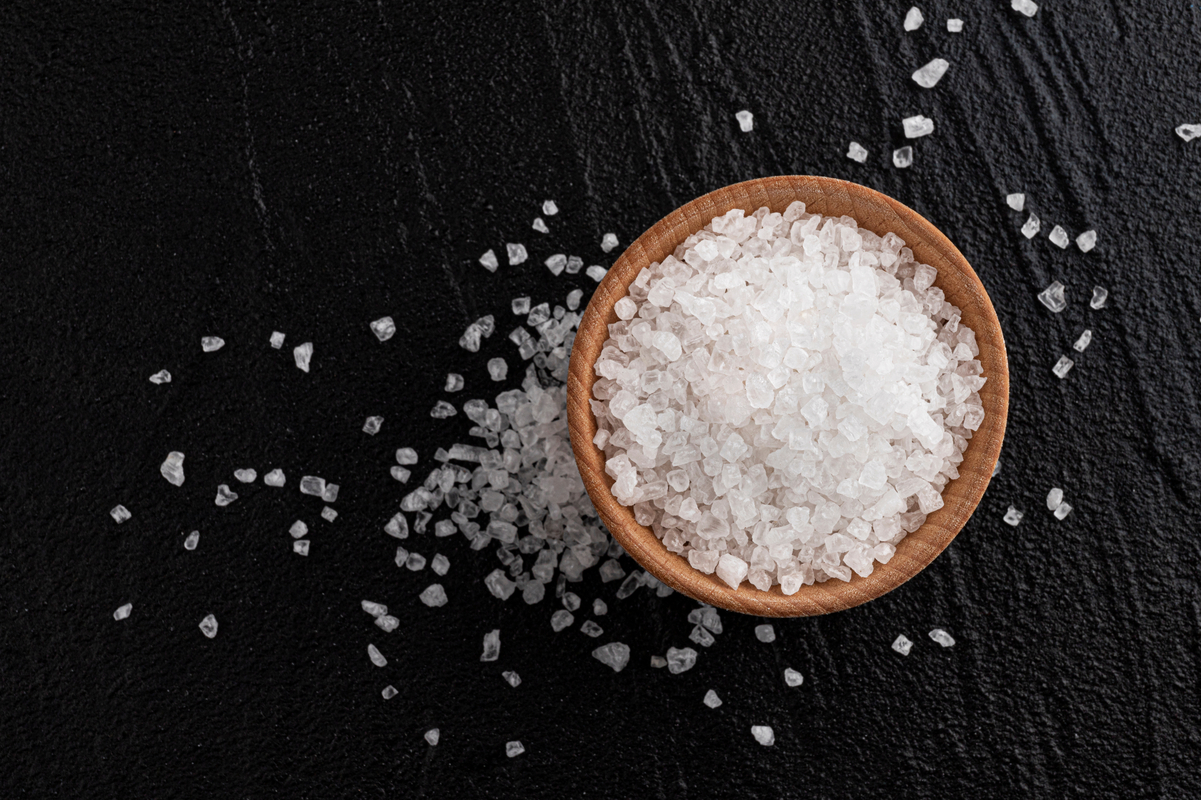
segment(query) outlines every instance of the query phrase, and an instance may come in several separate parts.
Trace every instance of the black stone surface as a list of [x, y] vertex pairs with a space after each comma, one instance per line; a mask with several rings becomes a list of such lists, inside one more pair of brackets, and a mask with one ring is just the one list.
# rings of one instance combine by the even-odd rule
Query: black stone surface
[[[1192, 3], [1054, 2], [1028, 19], [996, 3], [921, 2], [926, 25], [904, 33], [905, 2], [596, 3], [10, 4], [0, 12], [0, 550], [0, 796], [1195, 796], [1200, 793], [1198, 537], [1201, 460], [1198, 384], [1201, 141], [1182, 143], [1172, 128], [1201, 120], [1201, 11]], [[469, 382], [453, 402], [495, 391], [483, 363], [508, 347], [510, 296], [557, 301], [586, 277], [552, 277], [540, 264], [553, 251], [608, 265], [597, 244], [607, 230], [627, 243], [680, 203], [732, 181], [785, 172], [858, 180], [917, 208], [955, 241], [985, 281], [1005, 328], [1013, 387], [1002, 469], [961, 537], [917, 579], [873, 604], [826, 618], [777, 622], [775, 644], [754, 640], [755, 619], [724, 615], [726, 631], [686, 675], [651, 670], [648, 657], [687, 643], [689, 599], [640, 593], [622, 602], [591, 571], [578, 593], [609, 600], [605, 637], [630, 643], [632, 664], [616, 675], [588, 655], [598, 641], [548, 627], [553, 602], [499, 604], [481, 586], [496, 557], [455, 539], [411, 538], [410, 548], [449, 556], [448, 606], [429, 611], [416, 596], [434, 577], [397, 570], [383, 526], [402, 493], [386, 472], [397, 446], [417, 446], [425, 476], [434, 448], [465, 438], [467, 421], [428, 418], [448, 369]], [[936, 120], [907, 171], [892, 169], [888, 153], [903, 142], [900, 119], [919, 112]], [[342, 485], [332, 525], [296, 485], [309, 472]], [[511, 240], [527, 244], [530, 262], [489, 275], [475, 259]], [[466, 323], [496, 313], [502, 331], [473, 356], [455, 344]], [[1100, 232], [1096, 251], [1057, 250], [1045, 237], [1052, 225]], [[1003, 196], [1024, 190], [1044, 232], [1027, 242]], [[1086, 326], [1095, 340], [1062, 382], [1049, 369]], [[386, 636], [358, 608], [363, 597], [388, 603], [404, 624]], [[237, 467], [286, 470], [284, 491], [233, 482]], [[917, 88], [909, 73], [937, 55], [953, 66], [933, 91]], [[187, 482], [177, 490], [157, 475], [167, 451], [185, 451]], [[1069, 308], [1053, 316], [1034, 295], [1055, 278], [1068, 285]], [[311, 556], [295, 557], [286, 528], [299, 517], [313, 529]], [[1060, 523], [1043, 506], [1048, 488], [1060, 485], [1076, 510]], [[482, 633], [502, 629], [501, 661], [479, 663]], [[561, 207], [545, 236], [528, 227], [546, 197]], [[390, 313], [398, 335], [381, 345], [366, 324]], [[290, 348], [315, 343], [311, 374], [293, 367]], [[241, 495], [230, 508], [214, 507], [215, 486], [226, 482]], [[774, 726], [775, 748], [755, 744], [751, 724]], [[906, 659], [888, 648], [901, 631], [918, 643]], [[864, 166], [843, 156], [852, 138], [871, 151]], [[959, 641], [943, 650], [925, 636], [937, 625]], [[1107, 308], [1088, 309], [1093, 284], [1110, 289]], [[221, 622], [214, 641], [196, 629], [209, 611]], [[756, 130], [740, 134], [733, 113], [752, 109]], [[369, 413], [386, 417], [378, 437], [359, 431]], [[1000, 521], [1010, 503], [1027, 512], [1017, 529]], [[378, 670], [365, 657], [373, 641], [391, 662]], [[224, 336], [224, 350], [201, 353], [202, 335]], [[119, 502], [134, 516], [118, 528], [107, 514]], [[802, 688], [783, 686], [787, 665], [806, 675]], [[522, 739], [528, 753], [507, 760], [508, 739]], [[700, 702], [710, 687], [726, 701], [715, 711]], [[267, 347], [273, 329], [288, 334], [283, 352]], [[166, 367], [175, 380], [155, 387], [147, 376]], [[116, 623], [111, 611], [129, 600], [132, 618]], [[512, 668], [525, 682], [512, 690], [499, 675]], [[443, 730], [436, 749], [421, 740], [430, 726]], [[948, 15], [966, 20], [960, 35], [944, 30]], [[190, 530], [202, 532], [196, 552], [181, 548]]]

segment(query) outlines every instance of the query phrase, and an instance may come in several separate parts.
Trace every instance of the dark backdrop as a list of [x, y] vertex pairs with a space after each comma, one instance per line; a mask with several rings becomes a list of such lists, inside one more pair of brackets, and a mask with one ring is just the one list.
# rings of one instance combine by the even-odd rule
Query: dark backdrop
[[[160, 3], [10, 3], [0, 10], [0, 409], [0, 795], [690, 795], [1025, 796], [1198, 795], [1199, 637], [1199, 230], [1201, 142], [1183, 143], [1172, 128], [1201, 120], [1201, 12], [1191, 3], [1046, 2], [1032, 20], [995, 3], [923, 0], [924, 27], [904, 33], [905, 2], [599, 2], [579, 3], [201, 3], [166, 12]], [[755, 641], [752, 619], [725, 614], [725, 632], [692, 671], [675, 677], [648, 667], [648, 656], [687, 643], [689, 599], [640, 593], [618, 602], [591, 570], [580, 595], [609, 599], [606, 636], [631, 644], [631, 666], [615, 675], [588, 655], [597, 642], [547, 625], [554, 603], [496, 602], [481, 585], [496, 556], [468, 550], [465, 540], [413, 536], [410, 548], [449, 555], [448, 606], [428, 611], [415, 596], [433, 577], [396, 570], [382, 526], [400, 497], [386, 470], [396, 446], [417, 446], [423, 478], [435, 448], [466, 437], [466, 420], [428, 418], [448, 369], [464, 373], [469, 387], [454, 402], [489, 391], [484, 359], [508, 354], [509, 297], [556, 301], [588, 278], [550, 275], [540, 262], [555, 251], [610, 265], [598, 242], [610, 230], [627, 243], [680, 203], [733, 181], [780, 173], [823, 174], [865, 183], [912, 206], [949, 234], [984, 279], [1005, 329], [1013, 385], [1001, 472], [958, 540], [919, 577], [880, 601], [826, 618], [777, 622], [775, 644]], [[903, 118], [921, 112], [937, 122], [907, 171], [890, 166]], [[332, 525], [295, 488], [306, 472], [342, 485]], [[475, 259], [510, 240], [528, 244], [530, 262], [489, 275]], [[467, 322], [494, 312], [502, 332], [472, 355], [455, 344]], [[1100, 232], [1095, 252], [1055, 249], [1045, 236], [1052, 225]], [[1021, 190], [1044, 232], [1028, 242], [1003, 197]], [[237, 467], [286, 470], [284, 491], [236, 484]], [[1064, 381], [1049, 370], [1086, 326], [1096, 336]], [[403, 625], [385, 636], [358, 607], [364, 597], [388, 603]], [[918, 89], [908, 75], [936, 55], [952, 66], [935, 90]], [[175, 490], [157, 475], [168, 450], [186, 452], [187, 483]], [[1068, 285], [1068, 309], [1053, 316], [1034, 296], [1055, 278]], [[286, 528], [300, 516], [313, 528], [311, 556], [293, 556]], [[1048, 488], [1060, 485], [1076, 510], [1060, 523], [1043, 506]], [[482, 633], [502, 629], [501, 661], [479, 662]], [[547, 236], [529, 229], [545, 198], [560, 205]], [[365, 324], [390, 313], [398, 335], [381, 346]], [[291, 346], [315, 342], [312, 373], [292, 366]], [[392, 661], [381, 671], [367, 662], [365, 644], [376, 641]], [[209, 611], [221, 622], [216, 640], [202, 638], [196, 624]], [[748, 727], [773, 725], [776, 747], [758, 747]], [[212, 505], [220, 482], [242, 493], [228, 509]], [[901, 631], [918, 643], [907, 659], [888, 648]], [[944, 626], [959, 642], [941, 650], [925, 634]], [[863, 166], [843, 156], [852, 138], [871, 151]], [[1087, 307], [1094, 283], [1111, 291], [1105, 310]], [[359, 432], [367, 414], [386, 416], [378, 437]], [[752, 109], [756, 130], [740, 134], [733, 113]], [[1011, 503], [1027, 513], [1017, 529], [1000, 521]], [[783, 687], [784, 666], [804, 672], [801, 689]], [[202, 354], [199, 338], [224, 336], [224, 350]], [[107, 515], [117, 502], [134, 512], [120, 528]], [[527, 754], [506, 760], [508, 739], [523, 739]], [[709, 687], [726, 701], [717, 711], [700, 704]], [[273, 329], [289, 336], [283, 352], [267, 347]], [[133, 617], [118, 624], [111, 611], [130, 600]], [[165, 367], [175, 380], [157, 387], [146, 378]], [[202, 531], [195, 553], [180, 546], [191, 529]], [[525, 679], [513, 690], [498, 675], [509, 668]], [[436, 749], [421, 740], [431, 725], [443, 730]], [[962, 34], [946, 33], [948, 15], [966, 20]]]

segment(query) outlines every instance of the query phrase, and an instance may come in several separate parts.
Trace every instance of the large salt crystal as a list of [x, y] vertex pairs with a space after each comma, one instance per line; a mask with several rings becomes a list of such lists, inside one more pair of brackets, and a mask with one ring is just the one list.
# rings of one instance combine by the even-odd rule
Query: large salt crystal
[[957, 33], [962, 32], [964, 25], [964, 20], [957, 18], [948, 18], [946, 22], [948, 32]]
[[198, 626], [206, 638], [214, 639], [218, 632], [218, 624], [217, 620], [213, 614], [208, 614], [202, 620]]
[[924, 19], [922, 12], [916, 6], [909, 9], [904, 19], [903, 26], [905, 31], [909, 32], [919, 29], [923, 23]]
[[1062, 249], [1066, 249], [1070, 242], [1070, 238], [1065, 229], [1058, 225], [1055, 225], [1048, 237], [1053, 244]]
[[110, 514], [117, 523], [120, 524], [130, 519], [131, 518], [131, 514], [127, 508], [120, 504], [118, 504], [110, 510]]
[[438, 584], [432, 584], [423, 591], [419, 597], [423, 604], [429, 607], [439, 607], [445, 605], [448, 601], [448, 597], [442, 585]]
[[1055, 281], [1038, 294], [1038, 300], [1054, 313], [1060, 313], [1066, 306], [1065, 291], [1065, 287], [1060, 281]]
[[485, 634], [483, 641], [483, 651], [480, 660], [485, 662], [496, 661], [499, 657], [501, 645], [500, 638], [500, 629], [495, 629]]
[[1063, 379], [1074, 365], [1074, 361], [1065, 355], [1062, 355], [1053, 367], [1052, 371], [1058, 378]]
[[1016, 211], [1021, 211], [1024, 209], [1025, 201], [1025, 197], [1024, 193], [1012, 193], [1006, 196], [1007, 205], [1012, 209]]
[[736, 113], [735, 116], [742, 132], [750, 132], [753, 128], [753, 113], [747, 110], [743, 110]]
[[616, 672], [621, 672], [628, 664], [630, 653], [629, 645], [619, 642], [614, 642], [597, 648], [591, 653], [595, 658], [611, 668]]
[[213, 336], [202, 337], [202, 350], [207, 353], [210, 352], [214, 352], [224, 347], [225, 343], [222, 338]]
[[126, 603], [118, 608], [114, 613], [113, 616], [115, 620], [120, 621], [126, 619], [130, 616], [132, 609], [132, 603]]
[[1201, 136], [1201, 124], [1182, 124], [1175, 129], [1176, 134], [1186, 142], [1190, 141]]
[[238, 495], [230, 490], [229, 486], [221, 483], [218, 487], [215, 504], [220, 507], [227, 506], [238, 499]]
[[167, 481], [176, 486], [181, 486], [185, 479], [183, 467], [183, 462], [185, 457], [183, 453], [172, 451], [167, 456], [160, 468], [160, 472]]
[[868, 151], [861, 145], [857, 142], [853, 141], [849, 145], [847, 155], [848, 158], [859, 163], [864, 163], [868, 157]]
[[1022, 235], [1031, 240], [1039, 231], [1041, 226], [1041, 220], [1035, 215], [1031, 213], [1028, 219], [1021, 229]]
[[1090, 301], [1090, 307], [1095, 310], [1100, 309], [1104, 306], [1107, 300], [1108, 292], [1105, 288], [1098, 286], [1093, 286], [1093, 295]]
[[1028, 17], [1033, 17], [1036, 13], [1038, 9], [1038, 5], [1032, 0], [1012, 0], [1011, 5], [1012, 9]]
[[685, 648], [679, 649], [672, 647], [667, 650], [666, 656], [667, 664], [670, 673], [676, 674], [688, 671], [695, 665], [697, 657], [697, 652], [691, 648]]
[[949, 67], [949, 62], [940, 58], [936, 58], [917, 70], [912, 75], [912, 79], [920, 86], [924, 88], [931, 88], [936, 85], [946, 72]]
[[541, 233], [549, 233], [549, 229], [544, 220], [540, 217], [536, 217], [531, 225], [533, 229]]
[[170, 372], [164, 369], [150, 376], [149, 380], [156, 385], [160, 385], [164, 383], [169, 383], [171, 380], [171, 376]]
[[905, 635], [901, 634], [894, 641], [891, 646], [893, 650], [903, 655], [907, 656], [911, 651], [913, 644]]
[[894, 166], [901, 169], [911, 167], [913, 160], [913, 148], [910, 146], [904, 146], [893, 151], [892, 158]]
[[772, 727], [768, 726], [752, 725], [751, 732], [755, 740], [762, 746], [773, 746], [775, 742], [775, 737]]
[[[380, 342], [384, 342], [393, 337], [397, 329], [391, 316], [385, 316], [374, 321], [369, 324], [370, 329]], [[282, 346], [282, 337], [280, 343]]]
[[507, 257], [510, 266], [514, 266], [522, 263], [527, 260], [528, 254], [526, 249], [523, 244], [515, 244], [511, 243], [506, 245]]
[[1080, 251], [1086, 253], [1092, 250], [1095, 246], [1097, 239], [1097, 234], [1095, 230], [1089, 230], [1080, 234], [1076, 239], [1076, 243]]
[[1085, 329], [1073, 345], [1074, 351], [1083, 352], [1091, 342], [1092, 336], [1092, 331], [1088, 329]]

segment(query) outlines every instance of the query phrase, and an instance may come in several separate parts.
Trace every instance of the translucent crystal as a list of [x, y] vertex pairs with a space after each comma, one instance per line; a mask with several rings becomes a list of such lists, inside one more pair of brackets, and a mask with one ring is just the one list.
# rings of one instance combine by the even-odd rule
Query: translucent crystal
[[[396, 327], [392, 317], [386, 316], [373, 321], [369, 325], [371, 330], [380, 342], [384, 342], [391, 338], [396, 333]], [[281, 340], [282, 345], [282, 335]]]
[[1098, 286], [1094, 286], [1092, 299], [1090, 301], [1090, 307], [1095, 310], [1105, 306], [1108, 294], [1107, 290], [1105, 288]]
[[447, 402], [439, 400], [430, 412], [431, 417], [437, 419], [445, 419], [456, 415], [457, 411], [454, 406]]
[[559, 210], [554, 200], [545, 200], [542, 206], [542, 213], [548, 216], [553, 216], [557, 214]]
[[1023, 518], [1023, 513], [1012, 506], [1009, 506], [1003, 521], [1011, 526], [1017, 526]]
[[651, 667], [657, 669], [667, 666], [667, 661], [663, 656], [653, 655], [650, 659], [650, 663]]
[[500, 629], [494, 629], [485, 634], [483, 641], [483, 649], [480, 661], [487, 662], [496, 661], [499, 657], [501, 644], [500, 641]]
[[931, 88], [936, 85], [946, 72], [949, 67], [949, 62], [940, 58], [935, 58], [917, 70], [912, 75], [912, 79], [920, 86], [924, 88]]
[[310, 369], [310, 363], [313, 352], [313, 344], [309, 341], [294, 348], [294, 360], [297, 367], [301, 370], [307, 373]]
[[336, 518], [338, 514], [334, 509], [328, 506], [322, 508], [321, 517], [328, 522], [333, 522]]
[[237, 494], [231, 491], [228, 485], [222, 484], [218, 486], [217, 493], [215, 500], [215, 504], [220, 507], [227, 506], [238, 498]]
[[130, 616], [132, 609], [132, 603], [126, 603], [115, 610], [113, 615], [114, 619], [118, 621], [126, 619]]
[[1091, 330], [1085, 329], [1072, 347], [1079, 352], [1083, 352], [1091, 342], [1092, 336]]
[[395, 458], [398, 464], [403, 465], [412, 465], [418, 463], [418, 456], [415, 449], [410, 447], [403, 447], [396, 450]]
[[280, 487], [284, 486], [286, 479], [284, 472], [280, 469], [276, 468], [267, 473], [264, 477], [264, 482], [267, 486], [276, 487]]
[[736, 119], [742, 132], [749, 132], [753, 130], [753, 114], [747, 110], [742, 110], [735, 114]]
[[528, 295], [512, 299], [511, 304], [511, 309], [514, 315], [527, 315], [531, 307], [531, 299]]
[[184, 454], [180, 452], [172, 451], [167, 456], [165, 460], [160, 467], [160, 473], [167, 481], [175, 486], [181, 486], [184, 482], [185, 478], [183, 464], [185, 458]]
[[309, 555], [310, 543], [308, 540], [296, 540], [293, 544], [294, 553], [303, 556]]
[[378, 433], [381, 427], [384, 418], [381, 416], [369, 416], [366, 419], [362, 428], [362, 431], [370, 435], [374, 435]]
[[601, 598], [595, 598], [593, 604], [593, 614], [599, 616], [607, 615], [608, 608], [606, 603]]
[[171, 375], [168, 371], [164, 369], [152, 375], [149, 380], [156, 385], [171, 382]]
[[906, 14], [903, 25], [905, 31], [913, 31], [919, 29], [923, 23], [924, 19], [921, 11], [915, 6], [910, 8]]
[[935, 628], [929, 632], [928, 637], [943, 647], [952, 647], [955, 643], [954, 638], [946, 631], [940, 628]]
[[508, 374], [508, 366], [505, 360], [500, 357], [491, 358], [487, 363], [487, 370], [492, 380], [497, 382], [505, 380]]
[[545, 260], [545, 265], [552, 274], [556, 276], [562, 274], [566, 266], [567, 258], [566, 254], [554, 254]]
[[385, 700], [389, 700], [396, 696], [398, 692], [394, 686], [388, 684], [382, 691], [381, 695]]
[[419, 597], [423, 604], [429, 607], [441, 607], [448, 602], [447, 594], [441, 584], [432, 584], [423, 591]]
[[788, 687], [795, 687], [800, 686], [803, 682], [803, 677], [801, 673], [791, 668], [786, 668], [784, 672], [784, 678], [785, 682]]
[[252, 468], [243, 468], [234, 470], [234, 475], [235, 479], [242, 483], [253, 483], [257, 478], [257, 471]]
[[1039, 232], [1041, 225], [1039, 218], [1031, 212], [1026, 223], [1021, 227], [1021, 232], [1027, 239], [1031, 239]]
[[198, 545], [200, 537], [199, 531], [193, 531], [185, 538], [184, 545], [185, 550], [191, 551], [196, 549]]
[[1092, 250], [1095, 246], [1097, 239], [1097, 234], [1095, 230], [1089, 230], [1080, 234], [1076, 239], [1076, 243], [1080, 251], [1086, 253]]
[[312, 476], [303, 476], [300, 482], [300, 493], [308, 495], [323, 496], [326, 488], [326, 483], [323, 478]]
[[1047, 495], [1046, 502], [1048, 510], [1053, 511], [1058, 508], [1063, 501], [1063, 490], [1060, 488], [1052, 488]]
[[525, 749], [522, 743], [518, 740], [506, 742], [505, 752], [507, 757], [513, 758], [524, 753]]
[[224, 340], [219, 337], [210, 336], [202, 338], [202, 350], [207, 353], [216, 351], [222, 348], [225, 344]]
[[756, 638], [761, 642], [766, 643], [774, 642], [776, 638], [774, 627], [770, 624], [762, 624], [756, 626], [754, 630]]
[[598, 265], [592, 265], [587, 268], [586, 275], [593, 280], [599, 283], [604, 278], [607, 273], [606, 269]]
[[707, 630], [702, 626], [698, 624], [693, 629], [689, 636], [691, 641], [703, 647], [709, 647], [716, 642], [715, 637]]
[[427, 731], [424, 736], [425, 741], [431, 746], [435, 746], [439, 743], [440, 737], [440, 730], [437, 728], [432, 728]]
[[385, 605], [367, 600], [363, 600], [361, 603], [361, 609], [374, 617], [379, 617], [387, 614], [388, 610]]
[[376, 666], [381, 668], [387, 666], [387, 660], [382, 654], [377, 647], [372, 644], [368, 644], [367, 651], [370, 661]]
[[962, 19], [954, 18], [949, 18], [947, 21], [947, 31], [954, 33], [960, 33], [963, 29], [964, 23]]
[[573, 255], [568, 258], [565, 268], [565, 273], [568, 275], [574, 275], [578, 274], [584, 265], [583, 259], [577, 256]]
[[910, 145], [894, 150], [892, 155], [893, 163], [896, 168], [907, 168], [911, 166], [913, 161], [913, 149]]
[[722, 701], [714, 690], [710, 689], [706, 692], [702, 702], [708, 707], [712, 709], [718, 708], [722, 705]]
[[387, 633], [390, 633], [396, 629], [399, 625], [399, 621], [396, 617], [384, 614], [375, 618], [375, 625]]
[[493, 249], [489, 249], [478, 260], [481, 265], [490, 272], [496, 272], [499, 266], [499, 262]]
[[485, 586], [493, 596], [502, 600], [507, 600], [513, 593], [516, 588], [516, 584], [508, 578], [503, 570], [498, 568], [494, 570], [485, 578], [484, 582]]
[[548, 227], [541, 217], [536, 217], [531, 225], [533, 229], [541, 233], [549, 233], [549, 229]]
[[607, 583], [622, 578], [627, 574], [616, 559], [609, 559], [600, 565], [599, 572], [602, 581]]
[[574, 311], [579, 308], [583, 295], [582, 289], [575, 289], [570, 291], [566, 297], [566, 303], [568, 310]]
[[1062, 249], [1066, 248], [1070, 242], [1070, 238], [1065, 230], [1057, 224], [1052, 230], [1048, 237], [1051, 242]]
[[118, 524], [122, 523], [131, 518], [131, 513], [123, 505], [117, 504], [109, 513]]
[[562, 605], [569, 611], [577, 611], [581, 605], [581, 599], [575, 592], [565, 592], [562, 597]]
[[868, 151], [861, 145], [857, 142], [851, 141], [848, 148], [847, 157], [850, 159], [859, 163], [864, 163], [868, 157]]
[[1060, 520], [1064, 519], [1072, 511], [1072, 507], [1069, 503], [1063, 502], [1054, 511], [1053, 513], [1056, 518]]
[[909, 654], [913, 644], [905, 635], [901, 634], [894, 640], [891, 646], [894, 651], [906, 656]]
[[557, 610], [551, 617], [551, 626], [554, 631], [558, 632], [572, 625], [574, 621], [574, 616], [568, 610]]
[[506, 248], [509, 265], [514, 266], [524, 262], [528, 259], [528, 254], [523, 244], [511, 244], [506, 244]]
[[1073, 360], [1065, 356], [1061, 356], [1052, 369], [1052, 371], [1057, 377], [1061, 379], [1065, 377], [1067, 373], [1071, 370], [1074, 364]]
[[1028, 17], [1033, 17], [1038, 9], [1038, 5], [1032, 0], [1012, 0], [1011, 6], [1014, 10], [1019, 12]]
[[439, 553], [434, 556], [430, 562], [431, 571], [440, 576], [444, 576], [448, 572], [450, 565], [448, 558]]
[[514, 671], [503, 671], [502, 676], [509, 685], [514, 688], [518, 687], [522, 681], [518, 673]]
[[214, 615], [210, 613], [203, 618], [199, 625], [199, 627], [204, 636], [210, 639], [214, 638], [217, 634], [218, 630], [218, 622]]
[[1186, 142], [1201, 136], [1201, 124], [1182, 124], [1175, 129], [1176, 134], [1182, 138]]
[[1065, 290], [1065, 286], [1058, 281], [1054, 281], [1038, 295], [1039, 301], [1054, 313], [1059, 313], [1066, 307]]
[[294, 538], [298, 539], [307, 535], [309, 530], [307, 526], [303, 521], [297, 520], [292, 525], [289, 530], [290, 535]]
[[1024, 193], [1013, 193], [1006, 196], [1007, 205], [1012, 209], [1016, 211], [1021, 211], [1024, 209], [1025, 199]]
[[697, 657], [697, 652], [691, 648], [685, 648], [679, 649], [672, 647], [667, 650], [666, 658], [669, 671], [674, 674], [685, 672], [690, 669], [695, 665]]
[[405, 567], [414, 572], [422, 570], [426, 565], [427, 561], [425, 557], [418, 553], [411, 553], [407, 558], [405, 562]]
[[603, 252], [608, 253], [618, 246], [619, 241], [615, 233], [607, 233], [603, 235], [601, 243], [601, 248]]
[[629, 662], [630, 652], [629, 646], [621, 642], [614, 642], [598, 647], [591, 654], [599, 661], [613, 669], [614, 672], [621, 672]]
[[775, 742], [774, 732], [771, 726], [756, 726], [751, 726], [751, 732], [755, 740], [762, 746], [773, 746]]

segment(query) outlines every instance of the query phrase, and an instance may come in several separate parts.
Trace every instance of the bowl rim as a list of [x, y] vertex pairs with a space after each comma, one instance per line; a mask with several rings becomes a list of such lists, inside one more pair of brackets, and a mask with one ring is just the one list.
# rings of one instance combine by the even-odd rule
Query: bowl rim
[[[699, 601], [731, 611], [770, 617], [810, 616], [845, 610], [882, 596], [914, 577], [951, 543], [978, 505], [997, 463], [1007, 421], [1008, 367], [1003, 334], [992, 301], [966, 258], [940, 230], [913, 209], [874, 189], [839, 179], [816, 176], [784, 175], [742, 181], [707, 193], [670, 212], [629, 245], [603, 278], [582, 316], [572, 350], [567, 381], [567, 409], [570, 439], [578, 468], [594, 508], [620, 545], [649, 573], [672, 588]], [[683, 240], [729, 209], [742, 208], [749, 214], [764, 205], [782, 213], [789, 199], [805, 201], [807, 209], [828, 216], [852, 215], [860, 226], [881, 235], [893, 230], [906, 241], [918, 263], [931, 264], [940, 270], [935, 285], [945, 289], [954, 281], [953, 293], [968, 300], [959, 304], [965, 325], [971, 318], [987, 383], [980, 391], [986, 419], [968, 443], [959, 475], [944, 488], [944, 507], [930, 514], [925, 524], [902, 540], [893, 558], [866, 578], [855, 574], [849, 582], [833, 579], [803, 587], [795, 595], [783, 596], [778, 584], [763, 592], [744, 581], [736, 591], [714, 576], [695, 570], [682, 556], [669, 552], [651, 530], [636, 523], [631, 509], [618, 503], [611, 492], [612, 481], [604, 471], [604, 454], [592, 441], [598, 427], [590, 406], [595, 360], [608, 336], [607, 325], [617, 319], [612, 305], [627, 294], [628, 286], [644, 267], [669, 255]], [[874, 217], [865, 224], [863, 211]]]

